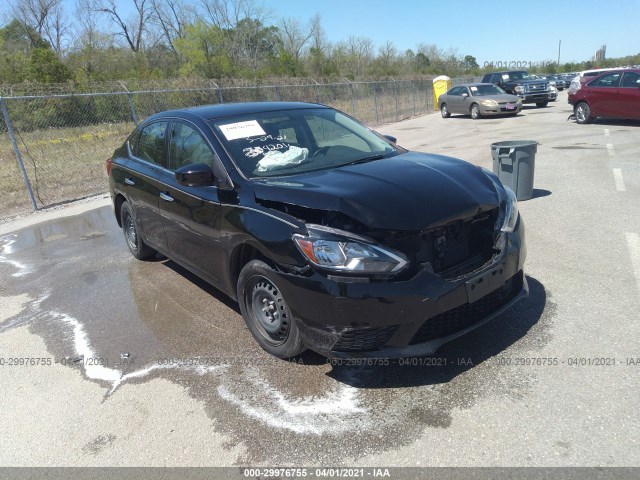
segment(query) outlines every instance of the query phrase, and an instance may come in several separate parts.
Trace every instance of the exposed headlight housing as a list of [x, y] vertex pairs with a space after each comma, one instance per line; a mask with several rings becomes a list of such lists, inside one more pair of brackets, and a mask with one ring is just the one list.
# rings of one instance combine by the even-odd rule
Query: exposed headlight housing
[[499, 195], [500, 207], [500, 213], [497, 222], [496, 227], [500, 232], [509, 233], [513, 232], [517, 223], [519, 213], [517, 203], [517, 198], [515, 193], [508, 187], [503, 185], [495, 174], [488, 169], [482, 168], [484, 172], [494, 184]]
[[373, 275], [395, 274], [403, 270], [408, 263], [407, 258], [402, 254], [376, 244], [369, 239], [348, 232], [319, 225], [306, 224], [308, 235], [294, 234], [293, 239], [298, 249], [308, 261], [319, 268], [334, 272]]

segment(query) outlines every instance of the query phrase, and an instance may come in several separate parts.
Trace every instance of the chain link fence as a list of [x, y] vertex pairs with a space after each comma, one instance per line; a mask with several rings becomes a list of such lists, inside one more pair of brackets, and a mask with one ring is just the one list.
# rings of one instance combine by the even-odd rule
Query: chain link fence
[[[43, 208], [107, 192], [108, 186], [105, 167], [105, 162], [137, 124], [152, 114], [165, 110], [205, 104], [257, 101], [299, 101], [323, 103], [343, 111], [371, 126], [397, 121], [434, 111], [432, 81], [427, 79], [369, 82], [318, 83], [295, 85], [274, 85], [221, 87], [212, 82], [205, 88], [170, 89], [146, 91], [127, 91], [106, 93], [0, 97], [0, 187], [4, 194], [4, 200], [0, 206], [0, 220], [31, 210]], [[473, 79], [455, 79], [453, 83], [458, 84]]]

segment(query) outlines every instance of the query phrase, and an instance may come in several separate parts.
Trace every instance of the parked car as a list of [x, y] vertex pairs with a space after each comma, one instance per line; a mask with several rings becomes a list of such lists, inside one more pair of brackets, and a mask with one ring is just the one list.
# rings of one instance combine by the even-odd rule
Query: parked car
[[487, 83], [476, 83], [472, 84], [467, 84], [454, 87], [438, 98], [438, 106], [441, 112], [442, 118], [448, 118], [452, 114], [459, 114], [470, 115], [472, 119], [477, 119], [483, 116], [505, 115], [515, 115], [521, 111], [522, 107], [522, 101], [518, 96], [507, 94], [505, 91], [493, 84]]
[[547, 81], [537, 79], [525, 71], [504, 71], [485, 74], [482, 79], [482, 83], [491, 83], [497, 85], [508, 93], [519, 96], [523, 103], [534, 103], [539, 107], [546, 107], [549, 101], [554, 100], [551, 97], [557, 96], [557, 92], [552, 92]]
[[571, 80], [568, 92], [570, 95], [575, 93], [576, 91], [580, 89], [583, 84], [602, 74], [618, 70], [620, 68], [600, 68], [596, 69], [586, 70], [579, 73]]
[[640, 119], [640, 69], [618, 69], [600, 75], [589, 80], [576, 91], [569, 93], [568, 102], [573, 106], [577, 123], [583, 124], [588, 123], [598, 117], [606, 117], [624, 119]]
[[250, 333], [267, 352], [286, 359], [309, 348], [331, 357], [423, 355], [433, 353], [440, 345], [473, 329], [499, 314], [525, 295], [528, 289], [523, 270], [526, 252], [523, 222], [518, 212], [515, 195], [489, 171], [454, 158], [408, 151], [337, 110], [317, 104], [269, 102], [207, 106], [158, 113], [144, 120], [106, 163], [116, 221], [123, 229], [126, 244], [134, 258], [147, 259], [160, 252], [237, 300]]

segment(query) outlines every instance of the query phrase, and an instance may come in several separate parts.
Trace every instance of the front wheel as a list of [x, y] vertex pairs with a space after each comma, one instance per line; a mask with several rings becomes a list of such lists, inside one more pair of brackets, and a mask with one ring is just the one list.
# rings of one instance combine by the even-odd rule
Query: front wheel
[[450, 111], [449, 111], [446, 103], [443, 103], [440, 109], [442, 118], [449, 118], [451, 114]]
[[145, 243], [139, 233], [139, 229], [134, 218], [130, 207], [127, 201], [123, 201], [120, 212], [123, 231], [128, 248], [134, 257], [140, 260], [144, 260], [155, 256], [156, 251]]
[[290, 358], [302, 353], [305, 349], [296, 321], [292, 315], [281, 290], [277, 285], [275, 272], [267, 264], [259, 260], [252, 260], [244, 266], [239, 276], [237, 287], [237, 294], [241, 312], [246, 323], [252, 335], [263, 349], [275, 356], [281, 358]]
[[582, 102], [576, 105], [574, 113], [575, 113], [576, 121], [579, 124], [585, 124], [590, 123], [593, 119], [589, 105], [584, 102]]
[[535, 104], [537, 105], [535, 106], [542, 108], [547, 106], [548, 104], [548, 102], [539, 102]]
[[477, 104], [473, 104], [471, 107], [470, 114], [472, 119], [476, 120], [480, 118], [481, 118], [481, 114], [479, 106]]

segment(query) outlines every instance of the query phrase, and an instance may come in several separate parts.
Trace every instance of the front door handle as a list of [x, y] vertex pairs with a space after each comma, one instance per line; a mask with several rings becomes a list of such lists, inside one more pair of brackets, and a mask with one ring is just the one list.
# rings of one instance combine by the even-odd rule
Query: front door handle
[[162, 192], [160, 192], [160, 198], [168, 202], [173, 202], [173, 200], [174, 200], [172, 196], [166, 193]]
[[134, 180], [129, 177], [125, 177], [124, 182], [125, 184], [130, 185], [135, 185], [135, 184]]

